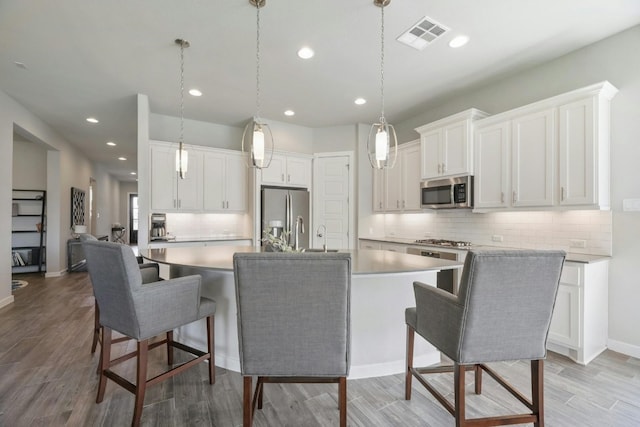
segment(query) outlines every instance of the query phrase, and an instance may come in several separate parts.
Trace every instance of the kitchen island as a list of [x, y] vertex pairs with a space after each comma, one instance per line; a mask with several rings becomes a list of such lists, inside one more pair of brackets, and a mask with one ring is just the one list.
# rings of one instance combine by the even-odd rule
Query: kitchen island
[[[349, 378], [361, 378], [388, 375], [405, 371], [405, 345], [406, 328], [404, 320], [405, 307], [415, 306], [413, 281], [421, 281], [435, 286], [437, 272], [444, 269], [461, 268], [462, 264], [458, 262], [378, 250], [349, 250], [352, 260], [351, 313], [351, 368]], [[199, 273], [203, 279], [202, 295], [216, 300], [217, 308], [215, 319], [215, 356], [217, 365], [235, 371], [240, 370], [237, 334], [235, 287], [233, 268], [233, 254], [237, 252], [259, 252], [261, 248], [242, 246], [235, 247], [222, 246], [218, 247], [175, 247], [140, 250], [140, 254], [148, 260], [169, 265], [171, 278]], [[204, 322], [196, 322], [176, 330], [177, 337], [189, 344], [201, 349], [206, 347], [206, 334]], [[415, 351], [415, 365], [429, 365], [440, 361], [439, 352], [423, 340], [417, 340]]]

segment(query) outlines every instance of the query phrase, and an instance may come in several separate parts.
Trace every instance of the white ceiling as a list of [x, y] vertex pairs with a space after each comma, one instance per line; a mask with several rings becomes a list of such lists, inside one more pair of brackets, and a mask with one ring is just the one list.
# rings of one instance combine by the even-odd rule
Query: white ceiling
[[[255, 79], [256, 9], [246, 0], [118, 0], [98, 1], [76, 0], [51, 1], [31, 0], [1, 0], [0, 5], [0, 89], [6, 92], [120, 179], [130, 179], [129, 172], [136, 169], [136, 93], [148, 94], [153, 113], [179, 116], [179, 50], [173, 39], [185, 38], [192, 43], [185, 53], [185, 87], [197, 87], [205, 93], [201, 98], [185, 97], [185, 118], [242, 127], [256, 110]], [[456, 90], [485, 83], [496, 78], [550, 60], [640, 23], [640, 0], [393, 0], [385, 10], [385, 114], [389, 123], [397, 123], [427, 109], [430, 101]], [[308, 127], [320, 127], [373, 122], [380, 116], [380, 9], [370, 0], [267, 0], [267, 6], [261, 10], [261, 117]], [[452, 29], [444, 37], [420, 52], [396, 42], [395, 38], [426, 15]], [[448, 47], [449, 40], [462, 32], [472, 39], [467, 46], [455, 50]], [[314, 59], [303, 61], [295, 55], [302, 45], [310, 45], [316, 52]], [[352, 103], [356, 97], [365, 97], [369, 103], [359, 107]], [[101, 119], [98, 125], [89, 125], [84, 119], [90, 115]], [[297, 112], [292, 118], [282, 115], [287, 108]], [[109, 139], [119, 144], [115, 149], [104, 145]], [[128, 158], [126, 162], [115, 160], [120, 154]], [[26, 69], [15, 66], [15, 62], [25, 63]]]

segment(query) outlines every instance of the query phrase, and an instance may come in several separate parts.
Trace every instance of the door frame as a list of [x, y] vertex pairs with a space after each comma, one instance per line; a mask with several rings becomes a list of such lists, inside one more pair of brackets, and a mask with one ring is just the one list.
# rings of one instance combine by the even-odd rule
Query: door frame
[[[349, 189], [348, 202], [349, 211], [348, 218], [348, 236], [349, 248], [344, 249], [356, 249], [356, 227], [355, 220], [356, 216], [355, 191], [355, 182], [356, 170], [355, 155], [354, 151], [342, 151], [340, 152], [323, 152], [314, 154], [313, 171], [313, 183], [312, 187], [315, 189], [319, 188], [317, 184], [319, 179], [317, 164], [317, 160], [321, 158], [338, 157], [347, 157], [349, 168], [349, 181], [348, 185]], [[310, 243], [312, 245], [317, 227], [316, 220], [316, 208], [319, 204], [317, 198], [318, 196], [317, 191], [313, 191], [312, 214], [312, 225], [311, 229], [314, 233]]]
[[[127, 199], [128, 200], [127, 205], [127, 223], [128, 221], [127, 227], [129, 231], [128, 238], [129, 244], [133, 244], [138, 245], [138, 237], [139, 225], [137, 230], [134, 230], [133, 226], [133, 214], [132, 201], [133, 197], [139, 198], [137, 193], [129, 192]], [[138, 203], [138, 224], [140, 224], [140, 217], [139, 200]], [[135, 231], [135, 240], [134, 237], [134, 231]]]

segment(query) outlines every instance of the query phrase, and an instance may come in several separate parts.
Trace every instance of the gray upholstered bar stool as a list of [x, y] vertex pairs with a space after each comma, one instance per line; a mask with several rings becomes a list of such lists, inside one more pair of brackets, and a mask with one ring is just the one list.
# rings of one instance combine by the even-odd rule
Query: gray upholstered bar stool
[[[122, 244], [99, 241], [88, 241], [83, 243], [95, 297], [100, 308], [100, 324], [103, 329], [103, 340], [100, 361], [100, 378], [96, 402], [100, 403], [104, 397], [107, 377], [135, 395], [135, 401], [132, 426], [139, 425], [143, 407], [146, 387], [167, 379], [202, 361], [209, 361], [209, 381], [212, 385], [215, 381], [214, 344], [214, 316], [216, 309], [215, 301], [201, 296], [201, 276], [189, 276], [142, 285], [142, 277], [135, 255], [130, 247]], [[173, 366], [173, 347], [177, 348], [197, 356], [151, 379], [147, 379], [148, 350], [167, 343], [168, 364]], [[206, 317], [207, 327], [207, 352], [201, 351], [173, 340], [173, 329]], [[113, 360], [111, 354], [112, 330], [137, 341], [137, 350]], [[114, 372], [110, 367], [137, 356], [136, 385]], [[166, 333], [166, 338], [158, 342], [150, 343], [150, 338]]]
[[[243, 426], [248, 427], [252, 425], [255, 407], [262, 408], [264, 383], [297, 383], [301, 382], [322, 383], [339, 383], [338, 401], [340, 426], [346, 426], [347, 414], [347, 389], [346, 380], [350, 365], [350, 307], [351, 261], [349, 253], [235, 253], [234, 260], [241, 372], [243, 377]], [[252, 376], [257, 376], [256, 389], [252, 399]]]
[[[457, 426], [485, 426], [532, 423], [536, 426], [544, 426], [543, 360], [546, 356], [546, 343], [565, 255], [563, 251], [496, 250], [492, 251], [469, 251], [465, 260], [458, 296], [415, 281], [416, 307], [407, 309], [405, 315], [407, 326], [407, 362], [405, 399], [411, 399], [411, 382], [413, 375], [455, 418]], [[465, 415], [465, 371], [470, 369], [475, 372], [475, 394], [481, 394], [482, 370], [486, 372], [530, 410], [530, 413], [469, 419]], [[492, 361], [531, 360], [531, 399], [527, 398], [486, 365]], [[453, 365], [421, 368], [413, 367], [413, 350], [415, 331], [453, 361]], [[454, 405], [430, 384], [422, 374], [454, 372]]]

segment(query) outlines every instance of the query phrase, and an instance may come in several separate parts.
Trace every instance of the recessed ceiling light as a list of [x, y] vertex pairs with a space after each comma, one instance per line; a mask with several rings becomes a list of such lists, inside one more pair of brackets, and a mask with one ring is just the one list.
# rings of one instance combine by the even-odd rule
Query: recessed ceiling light
[[110, 141], [106, 143], [106, 145], [110, 146], [114, 146], [118, 145], [114, 142]]
[[195, 97], [199, 97], [202, 96], [202, 92], [200, 90], [196, 89], [190, 89], [188, 93], [193, 96]]
[[353, 102], [357, 105], [363, 105], [367, 103], [366, 99], [362, 98], [358, 98]]
[[454, 38], [449, 42], [449, 46], [452, 48], [458, 48], [463, 46], [467, 44], [469, 40], [469, 37], [465, 35], [459, 35]]
[[87, 122], [95, 124], [99, 122], [99, 120], [93, 117], [90, 117], [86, 118], [86, 120]]
[[305, 59], [309, 59], [313, 57], [314, 56], [314, 52], [311, 48], [307, 47], [302, 47], [297, 53], [300, 58]]
[[287, 116], [294, 116], [295, 114], [296, 113], [292, 110], [287, 110], [283, 113]]
[[118, 157], [118, 160], [123, 161], [128, 160], [124, 157]]
[[137, 173], [135, 172], [130, 172], [130, 175], [137, 175]]

